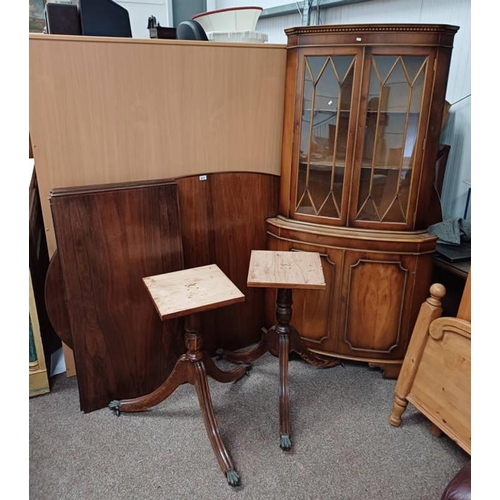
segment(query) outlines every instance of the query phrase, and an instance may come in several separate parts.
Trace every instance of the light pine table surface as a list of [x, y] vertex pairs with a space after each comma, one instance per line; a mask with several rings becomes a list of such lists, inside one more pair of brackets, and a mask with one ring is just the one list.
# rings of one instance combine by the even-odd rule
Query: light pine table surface
[[326, 284], [323, 272], [319, 253], [311, 252], [275, 251], [257, 250], [253, 250], [251, 254], [247, 284], [250, 287], [302, 288], [303, 289], [326, 289]]
[[169, 319], [186, 315], [191, 313], [204, 311], [244, 301], [245, 296], [220, 269], [216, 264], [204, 266], [143, 278], [145, 284], [154, 303], [158, 313], [162, 319]]

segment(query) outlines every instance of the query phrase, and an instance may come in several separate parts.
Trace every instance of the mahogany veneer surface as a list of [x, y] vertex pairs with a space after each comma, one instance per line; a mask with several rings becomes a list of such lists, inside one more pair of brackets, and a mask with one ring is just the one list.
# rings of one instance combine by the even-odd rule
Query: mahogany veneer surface
[[[204, 336], [204, 349], [213, 353], [217, 348], [236, 349], [245, 347], [259, 340], [261, 327], [266, 324], [265, 315], [265, 289], [247, 287], [247, 277], [252, 249], [266, 249], [267, 237], [264, 221], [278, 211], [279, 176], [265, 174], [228, 172], [206, 175], [203, 181], [199, 176], [189, 176], [177, 180], [181, 217], [181, 226], [185, 268], [216, 264], [245, 295], [245, 301], [219, 309], [204, 312], [201, 319]], [[63, 277], [58, 249], [52, 257], [46, 283], [46, 300], [51, 322], [60, 338], [68, 345], [72, 346], [72, 341], [67, 310], [63, 289]]]
[[267, 249], [266, 219], [277, 214], [280, 176], [249, 172], [229, 172], [224, 173], [209, 174], [203, 177], [191, 176], [177, 179], [181, 214], [181, 226], [185, 268], [216, 264], [245, 296], [245, 301], [222, 308], [204, 312], [201, 318], [205, 349], [212, 353], [219, 348], [234, 350], [245, 347], [259, 340], [261, 335], [261, 327], [266, 326], [265, 313], [265, 289], [247, 287], [247, 280], [251, 251]]
[[45, 302], [47, 311], [52, 325], [60, 339], [73, 350], [73, 339], [72, 339], [70, 322], [68, 314], [68, 310], [64, 293], [64, 281], [60, 259], [58, 250], [56, 250], [50, 262], [45, 282]]
[[110, 400], [136, 397], [153, 391], [165, 380], [183, 349], [180, 325], [176, 320], [161, 322], [142, 280], [144, 277], [183, 269], [182, 245], [176, 183], [161, 181], [145, 183], [131, 183], [80, 188], [58, 189], [52, 192], [50, 200], [56, 235], [79, 388], [81, 411], [88, 412], [107, 406]]

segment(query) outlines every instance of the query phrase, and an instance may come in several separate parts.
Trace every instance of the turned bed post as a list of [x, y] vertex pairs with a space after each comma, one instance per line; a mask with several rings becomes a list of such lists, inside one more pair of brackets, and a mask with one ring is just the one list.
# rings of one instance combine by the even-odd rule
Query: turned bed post
[[430, 295], [421, 306], [408, 348], [395, 388], [395, 394], [392, 413], [389, 418], [390, 423], [395, 426], [400, 426], [401, 422], [401, 417], [406, 409], [408, 402], [406, 398], [412, 386], [422, 355], [425, 345], [430, 324], [442, 315], [442, 300], [446, 293], [445, 287], [442, 284], [436, 283], [430, 287]]

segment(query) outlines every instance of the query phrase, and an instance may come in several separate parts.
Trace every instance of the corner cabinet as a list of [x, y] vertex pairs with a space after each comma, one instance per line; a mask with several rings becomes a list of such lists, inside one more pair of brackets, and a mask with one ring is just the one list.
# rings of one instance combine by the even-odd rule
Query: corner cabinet
[[304, 26], [285, 30], [288, 38], [280, 202], [280, 215], [267, 221], [270, 249], [320, 252], [327, 281], [327, 291], [305, 291], [294, 296], [294, 323], [310, 348], [327, 355], [367, 361], [383, 368], [386, 376], [396, 376], [404, 357], [420, 304], [427, 298], [436, 239], [425, 230], [442, 218], [440, 203], [434, 184], [447, 80], [454, 36], [459, 27], [447, 25], [394, 24], [375, 25]]

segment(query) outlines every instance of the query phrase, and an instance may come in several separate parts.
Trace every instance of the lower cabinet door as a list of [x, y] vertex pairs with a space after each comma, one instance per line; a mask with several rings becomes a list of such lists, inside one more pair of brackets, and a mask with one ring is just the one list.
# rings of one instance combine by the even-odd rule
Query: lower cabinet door
[[[327, 289], [321, 291], [294, 289], [292, 294], [293, 304], [291, 324], [298, 332], [309, 348], [327, 355], [382, 365], [386, 362], [395, 366], [403, 360], [420, 306], [428, 296], [432, 269], [432, 254], [436, 239], [431, 235], [415, 235], [372, 233], [321, 229], [317, 230], [281, 219], [274, 219], [269, 223], [268, 249], [278, 251], [310, 251], [320, 253]], [[269, 326], [274, 323], [276, 290], [269, 289], [266, 298], [266, 320]]]
[[379, 359], [396, 359], [404, 357], [409, 338], [409, 315], [414, 284], [414, 272], [416, 257], [352, 251], [345, 254], [340, 299], [343, 305], [340, 309], [336, 351], [340, 354], [356, 357]]

